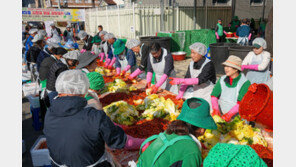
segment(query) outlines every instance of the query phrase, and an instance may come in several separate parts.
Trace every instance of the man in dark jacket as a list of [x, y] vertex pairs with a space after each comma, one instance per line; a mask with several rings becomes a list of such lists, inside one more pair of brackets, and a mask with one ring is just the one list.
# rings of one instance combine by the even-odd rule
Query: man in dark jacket
[[42, 62], [45, 58], [50, 56], [52, 53], [52, 51], [50, 51], [54, 48], [58, 48], [59, 47], [58, 43], [55, 43], [52, 39], [51, 37], [50, 39], [49, 39], [46, 41], [47, 45], [47, 47], [43, 47], [45, 48], [41, 51], [40, 52], [37, 58], [36, 65], [37, 63], [37, 69], [39, 73], [40, 66]]
[[46, 80], [47, 78], [48, 73], [50, 68], [52, 65], [53, 64], [60, 59], [63, 55], [67, 53], [67, 50], [61, 47], [57, 48], [53, 48], [52, 50], [52, 54], [54, 54], [49, 57], [45, 58], [42, 62], [40, 66], [39, 73], [39, 77], [41, 81]]
[[87, 51], [91, 51], [93, 43], [92, 45], [92, 43], [93, 37], [87, 34], [85, 31], [81, 30], [78, 35], [78, 36], [84, 43], [83, 49], [85, 49]]
[[64, 165], [73, 167], [77, 167], [90, 166], [88, 165], [108, 167], [112, 165], [106, 161], [105, 144], [112, 149], [138, 149], [143, 141], [142, 139], [133, 138], [125, 134], [123, 130], [118, 126], [115, 125], [103, 110], [98, 110], [92, 107], [87, 106], [87, 102], [84, 97], [88, 90], [90, 85], [87, 76], [80, 70], [68, 70], [61, 73], [58, 77], [56, 83], [56, 89], [58, 93], [58, 97], [54, 99], [52, 104], [48, 110], [45, 117], [45, 124], [44, 133], [47, 140], [47, 144], [52, 162], [52, 167]]
[[55, 85], [56, 80], [60, 73], [69, 69], [73, 69], [78, 63], [77, 58], [78, 60], [79, 51], [70, 51], [63, 55], [63, 58], [62, 58], [56, 62], [51, 66], [47, 76], [47, 82], [46, 87], [49, 98], [50, 103], [51, 101], [57, 94], [56, 90]]
[[38, 34], [37, 34], [32, 41], [33, 42], [33, 46], [31, 47], [30, 48], [26, 54], [26, 56], [27, 66], [31, 73], [31, 80], [34, 81], [36, 80], [38, 74], [36, 73], [37, 69], [36, 64], [37, 58], [39, 54], [45, 45], [45, 43], [43, 39], [43, 37]]

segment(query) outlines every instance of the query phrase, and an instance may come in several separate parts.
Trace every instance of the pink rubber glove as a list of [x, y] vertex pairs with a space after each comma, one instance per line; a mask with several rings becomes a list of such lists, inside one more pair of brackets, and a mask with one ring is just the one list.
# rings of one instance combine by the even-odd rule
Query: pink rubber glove
[[180, 88], [179, 92], [176, 98], [177, 100], [182, 99], [185, 92], [188, 86], [189, 85], [181, 85]]
[[171, 85], [183, 84], [181, 85], [195, 85], [199, 83], [199, 79], [197, 78], [185, 78], [187, 79], [179, 78], [175, 78], [169, 77], [171, 78], [168, 78], [172, 80], [169, 82]]
[[223, 119], [227, 122], [229, 122], [233, 116], [237, 114], [239, 111], [239, 104], [236, 104], [235, 106], [230, 109], [230, 111], [223, 115], [222, 118]]
[[128, 66], [123, 70], [126, 71], [130, 70], [131, 66], [130, 65], [126, 65]]
[[134, 78], [144, 72], [142, 71], [138, 68], [139, 69], [135, 70], [132, 74], [130, 74], [128, 78], [131, 80], [134, 79]]
[[127, 135], [127, 138], [126, 143], [124, 149], [129, 150], [136, 150], [140, 149], [141, 145], [145, 140], [146, 139], [135, 138], [131, 136]]
[[111, 60], [108, 58], [107, 58], [105, 62], [105, 63], [104, 67], [107, 68]]
[[217, 111], [221, 111], [219, 109], [218, 101], [218, 98], [213, 96], [211, 98], [212, 109]]
[[147, 83], [151, 83], [153, 74], [152, 72], [148, 72], [146, 78]]
[[248, 69], [258, 71], [258, 68], [259, 64], [255, 64], [251, 65], [241, 65], [242, 71], [245, 69]]
[[221, 113], [219, 109], [218, 100], [218, 98], [213, 96], [211, 98], [212, 107], [213, 111], [212, 113], [213, 117], [215, 115], [217, 115], [221, 117]]
[[86, 49], [83, 49], [79, 52], [82, 53], [86, 52]]
[[113, 57], [109, 65], [108, 66], [109, 69], [111, 69], [116, 60], [116, 59], [117, 58]]
[[119, 76], [121, 72], [121, 68], [117, 67], [116, 70], [116, 75], [118, 75]]
[[251, 32], [248, 37], [248, 40], [252, 39], [251, 38], [251, 34], [252, 36]]
[[227, 33], [224, 29], [223, 31], [226, 36], [227, 34]]
[[219, 36], [217, 32], [215, 32], [216, 36], [216, 39], [219, 39]]
[[166, 80], [167, 80], [168, 76], [165, 74], [163, 74], [159, 81], [155, 84], [156, 89], [157, 88], [161, 87]]
[[101, 63], [104, 59], [104, 55], [106, 55], [104, 53], [101, 53], [99, 54], [100, 60]]

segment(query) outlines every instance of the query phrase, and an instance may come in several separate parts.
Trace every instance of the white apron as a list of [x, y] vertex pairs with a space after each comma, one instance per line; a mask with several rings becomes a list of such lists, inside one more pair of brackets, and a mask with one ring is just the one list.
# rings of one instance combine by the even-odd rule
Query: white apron
[[[154, 72], [155, 72], [155, 76], [156, 82], [158, 82], [164, 73], [165, 65], [165, 57], [168, 56], [167, 51], [165, 48], [162, 48], [163, 53], [162, 55], [162, 59], [161, 61], [157, 63], [153, 63], [153, 57], [151, 53], [149, 55], [151, 64]], [[170, 77], [176, 77], [176, 74], [174, 70], [173, 69], [165, 82], [164, 82], [160, 88], [167, 90], [175, 94], [178, 94], [178, 89], [177, 85], [173, 85], [169, 84], [168, 79]]]
[[[99, 164], [100, 163], [105, 162], [103, 161], [107, 161], [112, 164], [113, 164], [111, 159], [110, 154], [109, 156], [107, 152], [106, 154], [106, 150], [103, 155], [102, 155], [100, 159], [93, 164], [86, 166], [87, 167], [93, 167]], [[50, 159], [56, 166], [61, 167], [68, 167], [68, 166], [64, 164], [62, 165], [59, 164], [54, 161], [51, 156], [49, 157]]]
[[[205, 99], [209, 104], [211, 110], [211, 93], [214, 87], [214, 84], [210, 81], [208, 80], [207, 82], [199, 85], [193, 85], [193, 92], [185, 92], [183, 97], [186, 99], [193, 97], [196, 97]], [[211, 61], [208, 59], [206, 59], [204, 63], [202, 65], [200, 69], [197, 69], [199, 70], [193, 68], [194, 63], [195, 62], [191, 61], [189, 66], [191, 78], [197, 78], [202, 71], [205, 65]]]
[[237, 41], [237, 44], [243, 45], [243, 46], [247, 45], [249, 40], [248, 41], [248, 37], [239, 37]]
[[[118, 57], [118, 60], [121, 66], [121, 71], [122, 71], [128, 66], [128, 62], [125, 54], [121, 55], [118, 55], [119, 59]], [[131, 70], [126, 71], [127, 73], [131, 73], [135, 71], [137, 68], [137, 66], [133, 66], [129, 69]]]
[[52, 37], [52, 38], [56, 38], [61, 39], [60, 34], [58, 34], [58, 32], [56, 28], [53, 30], [51, 28], [51, 32], [53, 36]]
[[222, 76], [220, 80], [221, 88], [221, 93], [219, 101], [219, 105], [223, 114], [226, 114], [231, 108], [237, 104], [237, 100], [239, 93], [240, 90], [243, 85], [247, 80], [247, 79], [242, 72], [241, 75], [241, 77], [237, 84], [238, 85], [234, 88], [231, 88], [227, 87], [225, 82], [224, 81], [225, 77], [226, 79], [226, 75]]
[[[259, 71], [249, 70], [246, 75], [246, 78], [252, 83], [250, 84], [256, 83], [258, 84], [267, 82], [270, 78], [269, 64], [264, 71]], [[255, 64], [261, 64], [263, 60], [263, 56], [262, 54], [258, 55], [253, 54], [252, 56], [252, 60], [250, 64], [252, 65]]]
[[73, 32], [71, 31], [67, 31], [66, 41], [70, 40], [73, 41], [74, 41], [73, 36]]
[[94, 55], [99, 55], [101, 52], [100, 45], [93, 44], [92, 49], [92, 51], [96, 54]]

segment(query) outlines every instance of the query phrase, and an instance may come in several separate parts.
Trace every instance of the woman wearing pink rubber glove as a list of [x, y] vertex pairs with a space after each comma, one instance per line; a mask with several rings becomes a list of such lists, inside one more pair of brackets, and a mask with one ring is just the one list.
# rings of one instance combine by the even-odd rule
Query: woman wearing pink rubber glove
[[214, 111], [212, 114], [215, 115], [221, 115], [221, 111], [222, 113], [222, 118], [226, 121], [230, 121], [237, 113], [238, 115], [239, 107], [239, 102], [241, 101], [248, 90], [248, 89], [251, 84], [249, 80], [245, 77], [243, 73], [241, 73], [241, 65], [242, 61], [239, 57], [231, 55], [222, 65], [224, 65], [224, 68], [226, 75], [223, 75], [217, 82], [211, 94], [212, 98], [211, 97], [212, 103], [212, 107]]
[[219, 42], [225, 42], [225, 36], [227, 35], [226, 31], [223, 30], [222, 21], [222, 19], [218, 19], [218, 22], [215, 29], [216, 40], [217, 44]]
[[136, 60], [135, 55], [132, 50], [128, 50], [125, 46], [125, 42], [120, 39], [118, 39], [114, 44], [114, 49], [115, 59], [116, 57], [115, 65], [117, 73], [116, 75], [125, 75], [126, 72], [129, 72], [129, 74], [132, 70], [132, 72], [138, 67], [134, 66], [136, 65]]
[[126, 47], [131, 50], [140, 57], [141, 61], [140, 60], [139, 68], [135, 70], [132, 74], [130, 74], [128, 78], [131, 80], [137, 77], [138, 75], [140, 79], [145, 79], [146, 77], [145, 73], [142, 73], [146, 70], [147, 66], [147, 59], [149, 56], [149, 46], [148, 46], [143, 43], [141, 45], [141, 42], [139, 40], [135, 39], [131, 39], [126, 43]]
[[102, 40], [100, 44], [101, 52], [99, 55], [100, 59], [100, 63], [101, 61], [102, 63], [105, 58], [105, 55], [107, 59], [108, 55], [108, 45], [106, 40], [105, 39], [105, 35], [108, 33], [105, 31], [100, 31], [99, 36], [101, 39]]
[[170, 85], [168, 81], [168, 77], [175, 77], [176, 75], [175, 71], [174, 70], [174, 64], [173, 60], [172, 55], [168, 53], [166, 49], [161, 47], [159, 43], [153, 42], [155, 43], [152, 43], [150, 52], [148, 60], [147, 72], [147, 76], [146, 80], [148, 85], [151, 84], [152, 77], [152, 73], [155, 72], [155, 74], [156, 84], [152, 86], [153, 90], [152, 93], [156, 93], [160, 87], [161, 88], [171, 92], [177, 95], [178, 89], [176, 85]]
[[269, 72], [270, 61], [271, 57], [269, 52], [263, 50], [267, 47], [266, 41], [262, 38], [255, 38], [252, 44], [253, 44], [254, 50], [248, 53], [248, 54], [245, 58], [242, 63], [242, 70], [247, 69], [249, 70], [246, 75], [247, 79], [250, 80], [251, 84], [255, 83], [260, 84], [260, 83], [264, 83], [270, 80], [270, 70]]
[[[115, 34], [109, 33], [107, 33], [104, 37], [104, 38], [107, 42], [108, 48], [107, 53], [108, 57], [106, 57], [105, 68], [107, 68], [111, 69], [115, 62], [116, 58], [114, 56], [114, 50], [113, 45], [116, 40], [117, 40], [114, 35]], [[106, 53], [105, 54], [106, 56]]]
[[[171, 79], [170, 84], [174, 85], [179, 84], [181, 85], [177, 99], [184, 97], [185, 99], [193, 97], [197, 97], [205, 99], [210, 105], [211, 103], [211, 93], [216, 82], [216, 75], [214, 65], [210, 60], [203, 56], [207, 53], [207, 48], [204, 44], [197, 42], [188, 47], [191, 49], [191, 54], [192, 60], [189, 65], [188, 68], [185, 78], [169, 78]], [[187, 86], [191, 85], [194, 86], [193, 87], [193, 92], [186, 91]]]

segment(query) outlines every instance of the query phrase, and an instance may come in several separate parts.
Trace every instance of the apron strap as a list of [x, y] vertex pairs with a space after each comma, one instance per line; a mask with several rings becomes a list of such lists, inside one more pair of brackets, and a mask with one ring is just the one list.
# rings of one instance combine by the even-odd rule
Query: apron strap
[[156, 139], [156, 137], [157, 139], [159, 135], [155, 135], [151, 136], [144, 141], [141, 145], [139, 153], [140, 156], [142, 153], [142, 147], [144, 147], [147, 143]]
[[161, 155], [168, 147], [172, 145], [178, 141], [183, 140], [194, 140], [189, 136], [179, 136], [169, 141], [167, 139], [163, 133], [162, 134], [161, 132], [160, 137], [164, 143], [164, 144], [157, 153], [154, 158], [152, 165], [154, 165], [157, 160]]

